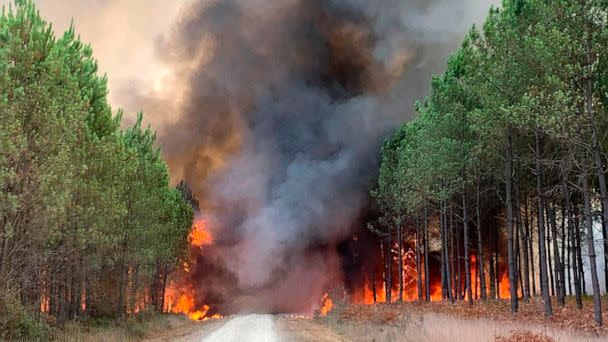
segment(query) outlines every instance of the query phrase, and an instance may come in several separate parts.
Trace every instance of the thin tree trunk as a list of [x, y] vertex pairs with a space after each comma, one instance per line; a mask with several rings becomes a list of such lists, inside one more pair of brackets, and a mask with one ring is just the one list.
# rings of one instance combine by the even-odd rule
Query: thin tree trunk
[[424, 265], [425, 271], [424, 269], [425, 274], [424, 279], [425, 277], [425, 297], [426, 301], [430, 301], [430, 282], [429, 259], [429, 246], [428, 241], [429, 237], [428, 230], [428, 210], [425, 205], [424, 212]]
[[471, 283], [471, 267], [470, 263], [469, 240], [469, 235], [468, 214], [466, 196], [465, 192], [463, 187], [461, 196], [462, 200], [463, 212], [464, 250], [465, 272], [465, 283], [468, 299], [469, 305], [473, 304], [472, 288]]
[[506, 182], [506, 190], [507, 229], [508, 239], [507, 241], [508, 267], [510, 286], [510, 294], [511, 312], [515, 314], [518, 310], [517, 283], [515, 264], [514, 242], [513, 240], [514, 236], [513, 221], [512, 194], [512, 176], [513, 172], [512, 163], [513, 154], [512, 149], [512, 140], [510, 128], [507, 131], [506, 154], [506, 168], [505, 172]]
[[388, 242], [385, 254], [386, 254], [386, 280], [387, 278], [386, 285], [386, 302], [391, 304], [392, 300], [392, 290], [393, 286], [392, 271], [392, 263], [393, 265], [392, 256], [392, 236], [391, 238], [392, 232], [391, 226], [389, 223], [388, 228]]
[[501, 275], [500, 270], [498, 242], [499, 238], [499, 232], [498, 227], [495, 231], [494, 248], [495, 274], [495, 278], [494, 280], [496, 284], [496, 297], [497, 299], [501, 299], [500, 287], [500, 283]]
[[575, 226], [573, 222], [573, 214], [571, 206], [570, 194], [566, 183], [564, 179], [564, 191], [566, 199], [566, 210], [568, 213], [568, 223], [569, 241], [573, 246], [574, 250], [572, 251], [571, 256], [573, 261], [572, 265], [573, 270], [572, 270], [574, 281], [575, 298], [577, 305], [577, 309], [582, 309], [582, 304], [581, 285], [579, 275], [576, 249], [576, 243], [575, 236], [574, 232]]
[[459, 299], [459, 291], [458, 282], [456, 278], [457, 274], [455, 264], [455, 259], [454, 250], [455, 252], [454, 243], [454, 236], [453, 211], [452, 204], [450, 204], [449, 211], [449, 252], [448, 252], [450, 260], [449, 264], [450, 266], [451, 282], [452, 286], [450, 290], [455, 301]]
[[422, 299], [422, 281], [421, 258], [421, 239], [419, 219], [419, 215], [417, 214], [415, 219], [416, 219], [416, 257], [416, 263], [417, 285], [417, 290], [418, 300], [421, 301]]
[[532, 233], [532, 228], [534, 225], [534, 218], [532, 213], [533, 209], [528, 212], [529, 207], [528, 202], [528, 196], [526, 196], [525, 199], [526, 213], [525, 211], [526, 219], [526, 234], [529, 247], [529, 253], [530, 261], [529, 263], [531, 271], [531, 278], [532, 296], [536, 296], [536, 275], [534, 265], [534, 253]]
[[523, 240], [523, 278], [522, 276], [523, 284], [523, 293], [524, 301], [528, 302], [530, 298], [530, 285], [529, 262], [529, 238], [528, 234], [529, 234], [528, 216], [527, 199], [524, 204], [525, 208], [524, 212], [525, 218], [523, 224], [524, 225], [520, 225], [520, 234]]
[[377, 303], [377, 299], [376, 282], [375, 275], [373, 266], [372, 265], [371, 276], [371, 282], [373, 298], [373, 303], [375, 304]]
[[461, 251], [460, 244], [461, 246], [460, 230], [456, 228], [456, 254], [457, 276], [458, 280], [457, 287], [458, 299], [461, 300], [464, 298], [464, 293], [465, 287], [464, 289], [465, 284], [462, 283], [462, 269], [460, 260], [461, 261], [462, 260]]
[[480, 195], [480, 178], [479, 175], [477, 180], [476, 199], [476, 210], [477, 230], [478, 248], [477, 259], [478, 263], [477, 268], [479, 274], [480, 288], [480, 295], [482, 300], [486, 300], [486, 288], [484, 267], [483, 252], [483, 244], [481, 230]]
[[581, 282], [581, 287], [583, 296], [587, 296], [586, 288], [586, 284], [584, 266], [582, 256], [582, 240], [580, 232], [581, 227], [580, 226], [580, 214], [579, 210], [580, 210], [578, 203], [575, 206], [575, 232], [577, 248], [576, 249], [578, 266], [579, 274], [579, 279]]
[[551, 223], [550, 225], [552, 230], [553, 242], [553, 247], [555, 263], [555, 279], [558, 305], [565, 306], [565, 297], [562, 279], [562, 268], [557, 239], [558, 234], [557, 232], [556, 211], [555, 204], [552, 208], [549, 204], [547, 209], [550, 211]]
[[547, 225], [547, 229], [546, 233], [547, 239], [546, 244], [547, 242], [547, 254], [548, 268], [550, 284], [550, 290], [551, 296], [555, 296], [555, 288], [553, 266], [552, 255], [551, 250], [552, 252], [552, 239], [551, 222], [550, 218], [548, 204], [545, 198], [545, 217]]
[[490, 288], [490, 297], [493, 299], [497, 298], [496, 297], [496, 289], [495, 274], [496, 270], [494, 268], [494, 252], [493, 252], [495, 237], [496, 234], [495, 229], [491, 229], [490, 232], [490, 245], [489, 252], [490, 250], [489, 261], [489, 266]]
[[448, 299], [452, 303], [453, 299], [451, 287], [451, 277], [450, 270], [448, 253], [447, 232], [447, 215], [446, 211], [447, 207], [445, 199], [443, 200], [441, 206], [441, 222], [442, 254], [442, 258], [443, 280], [442, 280], [444, 291], [444, 298]]
[[398, 297], [399, 303], [403, 301], [404, 282], [403, 275], [403, 255], [402, 251], [403, 247], [402, 236], [402, 231], [401, 218], [397, 218], [397, 234], [398, 244], [397, 242], [398, 248], [398, 260], [399, 294], [399, 299]]
[[561, 243], [560, 266], [560, 279], [561, 283], [562, 295], [564, 296], [564, 300], [567, 295], [566, 286], [566, 239], [566, 215], [565, 204], [562, 200], [561, 211]]
[[601, 297], [597, 272], [595, 248], [593, 229], [593, 221], [591, 211], [590, 194], [588, 177], [585, 173], [583, 176], [583, 186], [585, 213], [585, 221], [587, 233], [588, 255], [589, 253], [590, 268], [593, 292], [595, 320], [598, 326], [602, 326]]
[[538, 214], [538, 226], [539, 244], [540, 266], [540, 279], [541, 289], [544, 305], [545, 314], [549, 316], [553, 313], [551, 301], [549, 294], [547, 266], [547, 259], [545, 243], [546, 239], [545, 237], [544, 212], [543, 201], [544, 203], [542, 188], [542, 178], [543, 176], [542, 172], [541, 159], [542, 154], [538, 129], [535, 129], [535, 152], [536, 174], [537, 190], [538, 194], [537, 198]]

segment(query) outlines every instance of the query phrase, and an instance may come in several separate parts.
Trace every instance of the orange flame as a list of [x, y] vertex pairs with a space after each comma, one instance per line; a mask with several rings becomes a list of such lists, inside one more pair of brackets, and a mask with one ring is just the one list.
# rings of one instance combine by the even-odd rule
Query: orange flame
[[[187, 315], [190, 319], [197, 321], [205, 321], [211, 319], [218, 319], [223, 317], [219, 314], [208, 315], [210, 308], [207, 304], [201, 307], [197, 307], [194, 290], [190, 284], [186, 285], [175, 282], [171, 282], [168, 286], [165, 293], [165, 308], [168, 312]], [[189, 236], [190, 245], [199, 248], [213, 244], [214, 240], [212, 235], [205, 220], [199, 219], [194, 222]], [[182, 272], [188, 273], [190, 269], [190, 263], [187, 262], [182, 265]]]
[[194, 222], [193, 226], [189, 235], [189, 239], [192, 246], [201, 247], [213, 244], [213, 238], [207, 227], [207, 222], [204, 220], [198, 220]]
[[[415, 265], [415, 257], [411, 250], [403, 253], [403, 278], [404, 280], [403, 301], [414, 301], [418, 299], [417, 283], [418, 277]], [[374, 293], [372, 283], [370, 279], [366, 279], [365, 285], [360, 289], [355, 291], [352, 296], [352, 302], [356, 304], [374, 304]], [[499, 295], [501, 299], [510, 298], [510, 285], [507, 269], [499, 274], [501, 274], [499, 281]], [[480, 290], [480, 283], [477, 278], [477, 264], [476, 255], [472, 254], [470, 258], [473, 295], [479, 296]], [[386, 302], [387, 298], [384, 281], [371, 280], [375, 282], [375, 302], [379, 303]], [[438, 279], [430, 284], [430, 301], [442, 301], [442, 290], [441, 283]], [[398, 283], [398, 279], [394, 279], [393, 286], [391, 290], [391, 300], [395, 301], [399, 299]], [[464, 277], [464, 269], [460, 278], [462, 295], [466, 298], [467, 294], [465, 290]], [[490, 284], [489, 272], [485, 271], [486, 284]], [[421, 274], [423, 287], [422, 290], [424, 299], [424, 274]], [[518, 293], [521, 297], [521, 289], [518, 289]], [[395, 258], [395, 263], [399, 262], [398, 258]]]
[[323, 305], [319, 311], [321, 316], [327, 316], [327, 314], [331, 311], [333, 307], [333, 303], [331, 299], [327, 293], [323, 296], [322, 301]]

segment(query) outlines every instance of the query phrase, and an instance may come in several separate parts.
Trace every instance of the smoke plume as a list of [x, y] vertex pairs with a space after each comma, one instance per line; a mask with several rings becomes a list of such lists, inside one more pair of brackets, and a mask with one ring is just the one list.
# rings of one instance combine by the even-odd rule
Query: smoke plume
[[[411, 115], [413, 100], [427, 93], [429, 74], [439, 71], [448, 51], [454, 48], [469, 25], [489, 7], [472, 0], [457, 3], [451, 0], [199, 0], [186, 6], [171, 33], [158, 39], [158, 55], [169, 68], [176, 85], [166, 102], [155, 100], [152, 121], [160, 119], [162, 110], [178, 108], [179, 117], [159, 127], [160, 139], [174, 178], [184, 178], [191, 184], [201, 199], [204, 215], [212, 228], [216, 245], [206, 251], [191, 274], [198, 301], [213, 305], [225, 312], [262, 311], [302, 312], [312, 309], [327, 287], [341, 279], [339, 262], [334, 249], [338, 242], [348, 237], [354, 221], [365, 203], [367, 190], [377, 168], [378, 149], [383, 138]], [[131, 93], [142, 107], [147, 108], [151, 100], [144, 95]]]

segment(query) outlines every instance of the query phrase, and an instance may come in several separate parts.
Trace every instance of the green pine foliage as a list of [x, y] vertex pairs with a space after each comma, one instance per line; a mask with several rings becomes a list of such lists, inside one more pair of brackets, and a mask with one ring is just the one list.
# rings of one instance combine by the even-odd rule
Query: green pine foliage
[[[43, 20], [31, 0], [19, 0], [4, 9], [0, 17], [0, 291], [17, 295], [25, 307], [38, 309], [60, 321], [86, 315], [119, 317], [150, 307], [162, 310], [161, 300], [150, 294], [152, 286], [159, 293], [157, 278], [175, 267], [186, 251], [187, 237], [193, 218], [193, 209], [179, 190], [170, 187], [167, 166], [155, 144], [155, 132], [142, 126], [142, 114], [133, 126], [123, 131], [120, 127], [121, 112], [114, 114], [107, 101], [107, 82], [105, 76], [99, 76], [91, 47], [80, 42], [73, 27], [56, 39], [50, 25]], [[5, 328], [0, 325], [0, 339]]]
[[[551, 232], [550, 251], [544, 251], [555, 269], [548, 270], [560, 301], [560, 283], [565, 294], [565, 286], [563, 260], [568, 249], [593, 247], [583, 239], [591, 233], [582, 228], [584, 221], [583, 195], [587, 192], [592, 198], [593, 210], [603, 211], [604, 235], [608, 217], [605, 186], [608, 116], [606, 108], [608, 79], [608, 7], [606, 1], [594, 0], [517, 0], [504, 0], [501, 7], [491, 9], [482, 29], [472, 28], [457, 51], [449, 58], [445, 73], [433, 77], [431, 95], [415, 104], [419, 115], [414, 121], [405, 124], [384, 144], [381, 154], [382, 163], [377, 185], [371, 194], [390, 222], [421, 216], [425, 209], [442, 210], [445, 200], [455, 210], [462, 211], [460, 197], [463, 192], [468, 200], [468, 213], [474, 222], [492, 222], [492, 216], [500, 216], [494, 227], [484, 227], [483, 252], [492, 251], [488, 234], [509, 239], [521, 244], [512, 246], [513, 258], [523, 253], [521, 245], [535, 239], [533, 246], [536, 254], [537, 230]], [[536, 202], [545, 206], [547, 222], [534, 228], [532, 237], [524, 235], [524, 218], [538, 226], [532, 211], [537, 209]], [[475, 218], [475, 203], [478, 195], [483, 206], [480, 218]], [[577, 234], [583, 236], [582, 247], [573, 241]], [[595, 283], [596, 306], [600, 306], [599, 289]], [[591, 182], [591, 191], [585, 191], [584, 178]], [[507, 203], [515, 208], [512, 217], [508, 216]], [[510, 232], [506, 229], [508, 221], [516, 227]], [[544, 307], [550, 316], [552, 310], [550, 304]], [[554, 221], [563, 218], [564, 223], [556, 225]], [[566, 262], [572, 269], [573, 259]], [[594, 254], [585, 249], [583, 255]], [[601, 324], [601, 315], [595, 319]]]

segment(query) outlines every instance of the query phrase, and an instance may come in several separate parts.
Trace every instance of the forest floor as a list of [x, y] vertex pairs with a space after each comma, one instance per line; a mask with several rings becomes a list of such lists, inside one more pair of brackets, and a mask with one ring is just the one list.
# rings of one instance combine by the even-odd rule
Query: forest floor
[[518, 315], [511, 315], [508, 301], [497, 301], [477, 302], [470, 308], [464, 301], [453, 304], [438, 302], [413, 302], [397, 304], [347, 305], [339, 312], [333, 312], [327, 317], [322, 319], [323, 323], [344, 336], [359, 341], [498, 341], [502, 342], [521, 341], [608, 341], [608, 304], [604, 297], [603, 308], [603, 319], [606, 324], [602, 327], [597, 327], [594, 322], [593, 303], [585, 299], [582, 310], [576, 309], [574, 300], [569, 297], [565, 307], [558, 307], [554, 301], [554, 315], [549, 318], [543, 315], [542, 302], [537, 298], [528, 303], [520, 302]]

